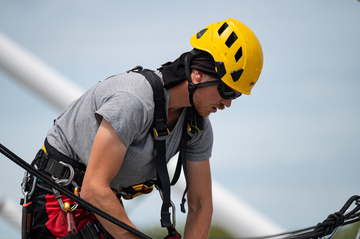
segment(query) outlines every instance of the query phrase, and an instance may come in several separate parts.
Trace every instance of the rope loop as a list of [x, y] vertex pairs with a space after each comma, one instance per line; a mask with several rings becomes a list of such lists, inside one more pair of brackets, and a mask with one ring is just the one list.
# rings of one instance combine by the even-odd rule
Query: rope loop
[[344, 223], [345, 219], [343, 214], [339, 212], [335, 212], [337, 213], [330, 214], [322, 223], [318, 223], [316, 227], [314, 228], [314, 232], [318, 237], [322, 237], [332, 233], [335, 229], [336, 228]]

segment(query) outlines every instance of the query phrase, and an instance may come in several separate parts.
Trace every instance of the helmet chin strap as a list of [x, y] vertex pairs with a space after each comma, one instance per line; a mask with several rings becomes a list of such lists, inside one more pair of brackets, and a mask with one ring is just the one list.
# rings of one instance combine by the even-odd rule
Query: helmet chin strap
[[186, 77], [188, 81], [188, 87], [189, 97], [189, 101], [192, 106], [194, 106], [193, 97], [193, 93], [194, 93], [196, 89], [203, 87], [214, 85], [219, 85], [221, 84], [221, 80], [205, 82], [200, 83], [196, 84], [193, 83], [191, 78], [190, 67], [192, 58], [200, 52], [194, 48], [185, 58], [185, 69]]
[[191, 78], [190, 67], [192, 58], [197, 54], [196, 50], [194, 48], [185, 58], [185, 69], [186, 77], [188, 81], [188, 87], [189, 97], [189, 101], [192, 106], [194, 106], [193, 98], [193, 94], [196, 89], [195, 83], [194, 85]]

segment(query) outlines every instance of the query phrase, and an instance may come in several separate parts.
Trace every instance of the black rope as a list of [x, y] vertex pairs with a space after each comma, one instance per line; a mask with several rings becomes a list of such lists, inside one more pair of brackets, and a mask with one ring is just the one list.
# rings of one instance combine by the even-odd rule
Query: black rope
[[[283, 239], [315, 239], [319, 238], [324, 237], [332, 233], [337, 227], [350, 224], [355, 222], [360, 221], [360, 196], [355, 195], [355, 196], [350, 197], [344, 205], [339, 211], [329, 215], [322, 223], [319, 223], [315, 226], [306, 228], [299, 230], [267, 236], [257, 237], [237, 238], [240, 239], [265, 239], [272, 238], [276, 237], [278, 239], [282, 238]], [[355, 201], [356, 207], [350, 211], [346, 213], [348, 209]]]
[[100, 216], [118, 226], [126, 230], [142, 239], [152, 239], [146, 235], [132, 227], [117, 219], [98, 208], [76, 195], [52, 181], [46, 176], [44, 174], [37, 170], [25, 161], [19, 157], [0, 143], [0, 152], [3, 154], [15, 163], [33, 175], [47, 183], [51, 187], [57, 190], [72, 200], [77, 202], [84, 207], [90, 210], [94, 213]]

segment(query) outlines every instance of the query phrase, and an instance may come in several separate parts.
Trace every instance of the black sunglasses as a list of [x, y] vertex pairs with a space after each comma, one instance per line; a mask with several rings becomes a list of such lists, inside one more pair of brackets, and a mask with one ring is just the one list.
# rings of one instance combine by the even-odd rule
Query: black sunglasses
[[223, 99], [235, 99], [241, 96], [243, 94], [241, 93], [237, 93], [223, 82], [224, 81], [218, 80], [214, 81], [212, 81], [199, 83], [195, 85], [193, 85], [193, 90], [194, 92], [196, 88], [204, 87], [214, 85], [218, 85], [217, 89], [220, 95]]
[[221, 80], [220, 83], [217, 89], [220, 95], [223, 99], [235, 99], [241, 96], [243, 94], [241, 93], [237, 93], [232, 89], [224, 83]]

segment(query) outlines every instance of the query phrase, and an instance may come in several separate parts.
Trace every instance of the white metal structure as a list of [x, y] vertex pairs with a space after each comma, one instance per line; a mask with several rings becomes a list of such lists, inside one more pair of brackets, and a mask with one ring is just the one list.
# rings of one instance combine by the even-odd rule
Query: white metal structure
[[81, 88], [56, 71], [26, 50], [20, 47], [0, 32], [0, 67], [6, 72], [38, 94], [43, 97], [46, 101], [50, 102], [59, 109], [62, 110], [78, 97], [84, 92]]
[[20, 231], [21, 227], [21, 211], [19, 208], [18, 204], [17, 204], [11, 200], [7, 199], [5, 195], [0, 193], [0, 215], [7, 220], [8, 223]]
[[[58, 108], [62, 110], [74, 100], [80, 96], [84, 91], [65, 77], [25, 50], [0, 33], [0, 68], [31, 89]], [[222, 186], [213, 181], [214, 209], [214, 222], [220, 225], [235, 237], [251, 237], [278, 234], [285, 231], [280, 227], [267, 218], [233, 195]], [[20, 216], [21, 212], [12, 206], [11, 202], [6, 201], [6, 210], [0, 210], [0, 215], [20, 228]], [[17, 215], [13, 218], [9, 217], [9, 211], [12, 211], [10, 215]], [[182, 186], [179, 179], [179, 186], [174, 187], [180, 189]], [[175, 164], [169, 166], [175, 169]]]

